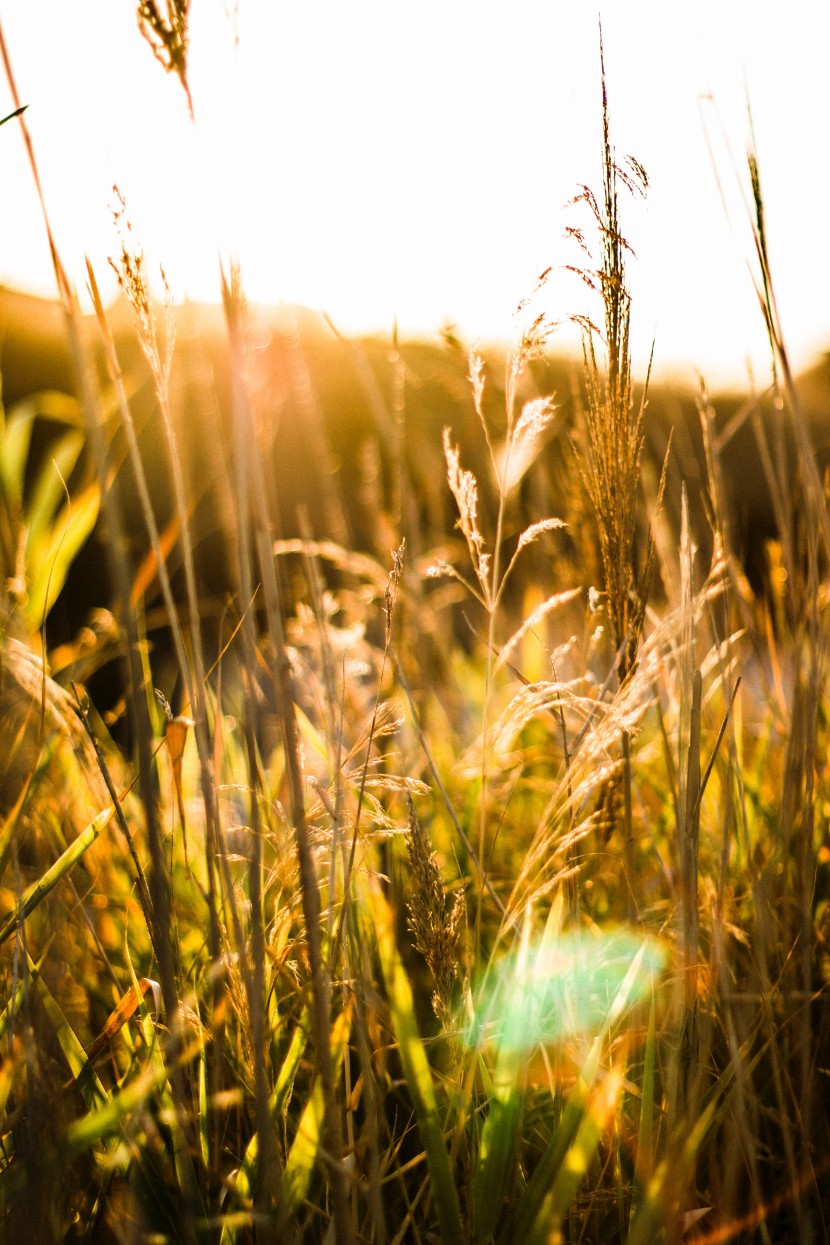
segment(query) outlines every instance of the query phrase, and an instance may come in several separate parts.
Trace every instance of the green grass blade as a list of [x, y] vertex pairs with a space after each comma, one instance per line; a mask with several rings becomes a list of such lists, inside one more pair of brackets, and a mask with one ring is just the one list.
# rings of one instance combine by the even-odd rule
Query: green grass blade
[[[181, 1111], [177, 1106], [170, 1081], [170, 1067], [159, 1041], [158, 1029], [147, 1007], [145, 996], [128, 951], [126, 958], [141, 1017], [142, 1030], [148, 1053], [147, 1070], [153, 1072], [158, 1087], [161, 1112], [167, 1119], [172, 1141], [173, 1162], [179, 1189], [186, 1202], [191, 1202], [192, 1208], [201, 1220], [206, 1218], [206, 1211], [199, 1188], [194, 1161], [195, 1146], [185, 1135]], [[184, 1062], [198, 1053], [201, 1067], [205, 1062], [205, 1033], [200, 1029], [198, 1038], [179, 1059]], [[201, 1129], [202, 1117], [200, 1113], [199, 1125]]]
[[55, 1033], [73, 1077], [90, 1110], [96, 1110], [109, 1101], [109, 1097], [88, 1059], [85, 1050], [54, 997], [43, 980], [35, 964], [27, 952], [26, 956], [32, 984], [37, 990], [48, 1019]]
[[26, 990], [26, 982], [20, 978], [17, 983], [15, 990], [0, 1013], [0, 1039], [5, 1037], [12, 1019], [17, 1016], [25, 998]]
[[207, 1077], [207, 1061], [206, 1054], [203, 1050], [199, 1062], [199, 1078], [198, 1083], [199, 1105], [199, 1137], [202, 1163], [206, 1171], [210, 1166], [210, 1116]]
[[18, 108], [0, 120], [0, 126], [23, 114], [29, 106], [25, 105]]
[[[309, 1009], [305, 1008], [303, 1012], [282, 1065], [269, 1105], [272, 1116], [276, 1122], [285, 1108], [297, 1071], [308, 1042], [311, 1021]], [[258, 1152], [258, 1137], [255, 1133], [247, 1146], [244, 1157], [234, 1181], [234, 1188], [237, 1198], [243, 1202], [252, 1199], [256, 1179]], [[248, 1223], [247, 1217], [237, 1221], [230, 1216], [223, 1224], [220, 1245], [235, 1245], [240, 1227]]]
[[38, 566], [38, 572], [31, 580], [25, 614], [34, 630], [41, 625], [62, 588], [72, 565], [95, 525], [100, 509], [100, 490], [98, 484], [92, 484], [63, 508], [31, 557], [28, 566]]
[[490, 1105], [482, 1134], [474, 1186], [474, 1240], [479, 1243], [490, 1239], [500, 1214], [504, 1195], [514, 1171], [518, 1137], [524, 1113], [525, 1092], [519, 1087], [525, 1061], [511, 1054], [511, 1068], [505, 1071], [507, 1075], [513, 1074], [513, 1087], [509, 1090], [502, 1086]]
[[509, 1240], [517, 1245], [544, 1245], [562, 1240], [561, 1225], [585, 1177], [601, 1136], [618, 1100], [623, 1078], [620, 1069], [614, 1068], [604, 1077], [588, 1102], [586, 1084], [572, 1095], [547, 1152], [537, 1167], [526, 1196], [515, 1219]]
[[646, 1187], [639, 1207], [633, 1218], [625, 1245], [649, 1245], [660, 1237], [668, 1223], [680, 1214], [679, 1199], [691, 1176], [699, 1149], [718, 1109], [718, 1098], [714, 1097], [701, 1114], [676, 1156], [662, 1161]]
[[6, 497], [6, 504], [18, 511], [22, 511], [26, 464], [28, 457], [35, 412], [35, 406], [32, 399], [17, 405], [6, 420], [0, 444], [0, 477]]
[[575, 1137], [585, 1123], [590, 1091], [596, 1079], [603, 1050], [613, 1027], [619, 1021], [633, 997], [637, 997], [640, 988], [644, 962], [653, 960], [652, 971], [656, 970], [662, 959], [655, 944], [644, 941], [634, 956], [608, 1008], [605, 1022], [594, 1040], [577, 1082], [569, 1098], [561, 1119], [534, 1171], [517, 1209], [507, 1239], [515, 1245], [524, 1245], [540, 1221], [550, 1190], [575, 1142]]
[[[473, 1188], [473, 1208], [474, 1240], [481, 1243], [491, 1237], [500, 1216], [505, 1193], [513, 1174], [519, 1134], [524, 1112], [524, 1086], [528, 1057], [522, 1042], [511, 1035], [500, 1044], [487, 1114], [482, 1132]], [[533, 1032], [537, 1027], [532, 998], [523, 987], [527, 974], [530, 951], [531, 915], [528, 908], [514, 980], [519, 985], [514, 991], [508, 990], [507, 1012], [515, 1026], [521, 1022], [526, 1031]], [[511, 993], [522, 994], [523, 998], [510, 999]]]
[[[318, 1076], [310, 1098], [303, 1110], [297, 1132], [287, 1158], [282, 1179], [283, 1196], [289, 1213], [296, 1213], [307, 1195], [315, 1162], [319, 1151], [325, 1126], [325, 1105], [321, 1080]], [[336, 1020], [331, 1033], [331, 1048], [333, 1072], [337, 1073], [341, 1065], [351, 1025], [351, 1008], [347, 1008]]]
[[538, 1163], [518, 1207], [506, 1238], [510, 1245], [525, 1245], [541, 1214], [545, 1198], [563, 1163], [585, 1117], [588, 1095], [588, 1085], [581, 1079], [570, 1095], [560, 1121]]
[[543, 1245], [561, 1239], [561, 1225], [571, 1206], [587, 1173], [602, 1134], [617, 1104], [623, 1081], [622, 1070], [613, 1067], [600, 1084], [580, 1124], [574, 1140], [568, 1149], [552, 1186], [542, 1203], [525, 1245]]
[[28, 888], [19, 904], [6, 918], [0, 926], [0, 944], [8, 939], [19, 925], [40, 903], [82, 857], [110, 822], [114, 811], [111, 807], [104, 810], [95, 817], [78, 837], [42, 876]]
[[632, 1218], [636, 1213], [643, 1191], [647, 1186], [653, 1172], [654, 1152], [655, 1088], [656, 1044], [656, 1011], [654, 994], [652, 993], [649, 1016], [649, 1022], [643, 1066], [637, 1151], [635, 1166], [634, 1204], [632, 1210]]
[[43, 463], [32, 488], [27, 490], [26, 518], [27, 526], [26, 551], [29, 555], [36, 550], [53, 523], [67, 496], [67, 482], [77, 462], [84, 444], [84, 434], [79, 430], [73, 430], [64, 434], [51, 449], [47, 459]]
[[301, 1015], [300, 1020], [279, 1073], [271, 1099], [270, 1109], [273, 1116], [276, 1120], [284, 1109], [289, 1098], [295, 1077], [308, 1041], [311, 1023], [310, 1011], [306, 1006]]
[[[98, 1110], [89, 1113], [72, 1124], [67, 1130], [65, 1137], [67, 1148], [71, 1154], [78, 1154], [115, 1135], [120, 1134], [126, 1123], [149, 1097], [167, 1083], [168, 1071], [162, 1060], [153, 1060], [137, 1078], [117, 1094], [111, 1096], [106, 1104]], [[200, 1051], [203, 1043], [196, 1041], [183, 1051], [179, 1062], [186, 1063]]]

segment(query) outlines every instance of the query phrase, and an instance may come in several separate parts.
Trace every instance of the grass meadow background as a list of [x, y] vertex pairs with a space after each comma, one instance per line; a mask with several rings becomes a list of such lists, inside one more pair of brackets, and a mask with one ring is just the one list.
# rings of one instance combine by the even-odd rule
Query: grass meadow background
[[[560, 359], [532, 290], [509, 349], [476, 353], [449, 328], [441, 342], [346, 338], [310, 312], [249, 306], [239, 269], [223, 268], [221, 308], [180, 307], [151, 295], [146, 263], [122, 200], [112, 258], [122, 296], [107, 310], [88, 266], [92, 315], [83, 315], [51, 233], [59, 306], [2, 291], [4, 412], [0, 428], [0, 556], [4, 583], [0, 713], [5, 761], [0, 779], [0, 1232], [8, 1242], [523, 1242], [825, 1241], [828, 1237], [830, 814], [827, 664], [830, 527], [825, 476], [827, 367], [793, 376], [767, 251], [762, 173], [752, 152], [745, 171], [760, 331], [769, 341], [769, 372], [749, 394], [655, 388], [631, 363], [630, 328], [638, 303], [625, 211], [649, 184], [638, 161], [617, 156], [603, 65], [596, 76], [603, 103], [595, 181], [575, 189], [571, 230], [583, 357]], [[187, 4], [141, 2], [138, 24], [160, 63], [187, 93]]]

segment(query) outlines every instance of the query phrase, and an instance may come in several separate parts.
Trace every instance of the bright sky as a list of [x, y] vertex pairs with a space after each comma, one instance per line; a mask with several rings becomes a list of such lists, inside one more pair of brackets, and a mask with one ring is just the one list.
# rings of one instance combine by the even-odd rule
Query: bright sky
[[[3, 0], [3, 26], [64, 262], [80, 287], [87, 252], [108, 292], [106, 257], [118, 249], [109, 214], [117, 181], [150, 265], [163, 264], [176, 296], [218, 300], [218, 255], [239, 257], [249, 298], [324, 308], [344, 331], [370, 330], [433, 333], [451, 319], [468, 342], [509, 336], [513, 309], [545, 267], [555, 268], [540, 308], [560, 317], [575, 311], [595, 312], [584, 289], [560, 271], [579, 257], [563, 236], [566, 225], [586, 222], [564, 207], [583, 181], [599, 187], [600, 101], [597, 7], [602, 11], [613, 136], [618, 155], [634, 154], [647, 169], [652, 186], [645, 205], [623, 202], [623, 224], [638, 257], [631, 265], [635, 367], [643, 371], [653, 338], [658, 370], [704, 371], [710, 383], [745, 377], [748, 359], [763, 374], [766, 361], [764, 333], [746, 264], [752, 242], [727, 144], [743, 178], [749, 90], [765, 193], [773, 269], [785, 331], [797, 366], [805, 365], [830, 344], [830, 249], [825, 242], [830, 192], [829, 6], [808, 0], [609, 0], [350, 0], [192, 0], [191, 84], [197, 122], [193, 127], [178, 83], [165, 76], [136, 29], [131, 0]], [[0, 128], [0, 281], [50, 295], [55, 291], [41, 222], [16, 123]], [[708, 127], [729, 209], [726, 213], [706, 142]], [[0, 116], [12, 108], [6, 82], [0, 81]]]

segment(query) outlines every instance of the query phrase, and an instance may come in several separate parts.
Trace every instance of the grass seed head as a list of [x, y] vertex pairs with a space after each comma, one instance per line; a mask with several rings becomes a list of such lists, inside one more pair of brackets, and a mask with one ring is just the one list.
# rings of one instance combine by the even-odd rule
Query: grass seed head
[[451, 903], [446, 894], [435, 854], [426, 831], [418, 822], [410, 796], [408, 797], [409, 817], [407, 844], [414, 884], [413, 894], [407, 906], [409, 914], [408, 924], [413, 936], [415, 946], [425, 959], [436, 987], [432, 999], [433, 1009], [444, 1027], [449, 1025], [452, 989], [459, 969], [459, 930], [465, 907], [463, 892], [459, 889]]

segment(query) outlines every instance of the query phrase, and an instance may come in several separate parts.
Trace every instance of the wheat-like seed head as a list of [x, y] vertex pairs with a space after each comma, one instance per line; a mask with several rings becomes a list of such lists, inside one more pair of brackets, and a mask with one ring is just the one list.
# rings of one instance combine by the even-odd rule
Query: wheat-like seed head
[[433, 1009], [444, 1027], [449, 1026], [452, 988], [459, 969], [459, 930], [465, 907], [463, 891], [457, 891], [451, 904], [445, 892], [436, 856], [431, 846], [427, 832], [418, 821], [409, 795], [409, 822], [407, 845], [415, 883], [412, 897], [408, 903], [409, 925], [416, 947], [423, 956], [431, 972], [436, 988], [432, 998]]

